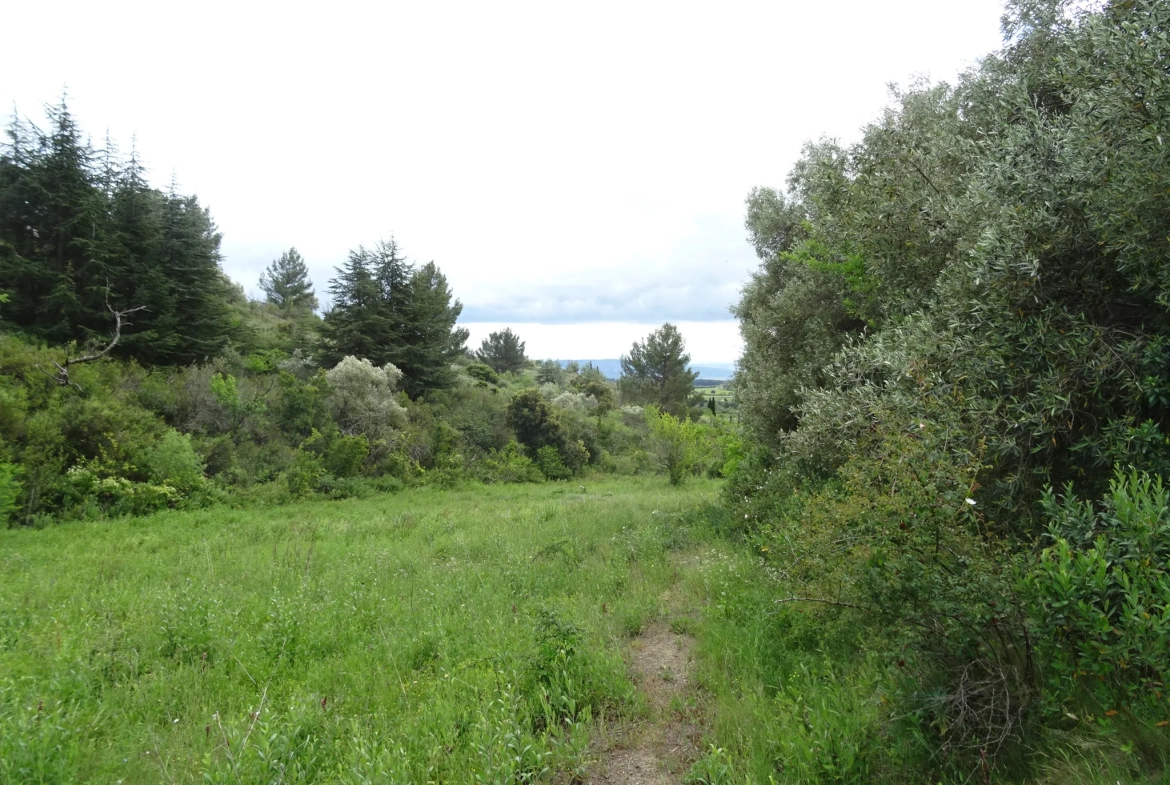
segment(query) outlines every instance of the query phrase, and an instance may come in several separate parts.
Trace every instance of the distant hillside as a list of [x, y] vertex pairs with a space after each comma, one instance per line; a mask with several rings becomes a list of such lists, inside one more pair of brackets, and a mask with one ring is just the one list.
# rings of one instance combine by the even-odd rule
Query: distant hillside
[[[690, 369], [698, 372], [701, 379], [722, 380], [730, 379], [734, 372], [734, 363], [704, 363], [702, 364], [691, 364]], [[590, 363], [599, 369], [607, 378], [616, 379], [621, 376], [621, 370], [620, 359], [587, 359], [574, 361], [583, 366]], [[562, 366], [575, 360], [559, 360]]]
[[734, 363], [705, 363], [700, 365], [691, 364], [690, 369], [699, 373], [699, 378], [709, 380], [728, 380], [734, 375]]

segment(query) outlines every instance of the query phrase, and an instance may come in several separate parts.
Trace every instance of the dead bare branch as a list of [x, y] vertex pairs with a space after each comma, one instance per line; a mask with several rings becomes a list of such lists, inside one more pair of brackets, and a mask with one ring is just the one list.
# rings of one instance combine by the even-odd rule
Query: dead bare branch
[[52, 361], [59, 371], [55, 374], [50, 373], [37, 365], [36, 367], [62, 386], [74, 386], [80, 391], [81, 387], [70, 380], [69, 371], [70, 366], [98, 360], [106, 356], [117, 344], [121, 336], [122, 329], [131, 325], [126, 316], [148, 308], [144, 306], [139, 306], [123, 311], [116, 310], [108, 303], [108, 288], [106, 307], [115, 316], [115, 328], [113, 336], [107, 346], [100, 351], [75, 358], [66, 357], [64, 364]]

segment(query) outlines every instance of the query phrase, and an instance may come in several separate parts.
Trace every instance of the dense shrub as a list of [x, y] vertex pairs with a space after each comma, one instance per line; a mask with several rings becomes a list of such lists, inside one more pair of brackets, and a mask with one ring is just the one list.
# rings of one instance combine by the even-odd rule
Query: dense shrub
[[515, 431], [518, 442], [524, 446], [545, 477], [552, 479], [565, 479], [579, 470], [589, 461], [591, 455], [582, 438], [576, 438], [582, 429], [571, 426], [581, 424], [576, 419], [567, 418], [544, 399], [537, 388], [529, 388], [516, 394], [508, 408], [508, 422]]
[[551, 445], [546, 445], [536, 450], [535, 463], [544, 477], [551, 480], [565, 480], [572, 476], [573, 470], [563, 462], [560, 451]]
[[[891, 692], [930, 750], [957, 766], [1007, 767], [1034, 749], [1041, 704], [1054, 710], [1041, 719], [1056, 723], [1089, 695], [1099, 717], [1151, 712], [1165, 678], [1162, 490], [1153, 479], [1169, 467], [1170, 301], [1164, 239], [1170, 235], [1165, 64], [1170, 54], [1170, 5], [1152, 0], [1095, 4], [1047, 1], [1010, 3], [1005, 18], [1006, 45], [951, 85], [918, 84], [893, 94], [891, 106], [850, 145], [824, 140], [807, 146], [784, 191], [757, 188], [748, 198], [747, 226], [762, 262], [737, 307], [746, 348], [736, 378], [746, 434], [727, 493], [745, 532], [776, 558], [788, 559], [783, 581], [795, 601], [844, 602], [867, 633], [863, 648], [874, 655], [905, 646], [907, 675]], [[1057, 499], [1044, 489], [1072, 481], [1085, 500]], [[1114, 466], [1132, 467], [1138, 473], [1115, 479]], [[1037, 538], [1049, 546], [1037, 562]]]
[[554, 446], [561, 438], [559, 421], [553, 409], [542, 397], [539, 390], [532, 388], [516, 393], [508, 407], [508, 422], [515, 432], [519, 443], [529, 450], [534, 452], [545, 446]]
[[475, 363], [468, 366], [465, 370], [469, 377], [486, 384], [498, 384], [500, 380], [499, 374], [488, 365], [481, 363]]
[[545, 479], [545, 475], [524, 452], [523, 448], [516, 441], [511, 441], [502, 449], [494, 452], [479, 464], [479, 478], [486, 482], [520, 483], [529, 482], [540, 482]]
[[1049, 696], [1060, 713], [1079, 709], [1075, 704], [1089, 697], [1097, 714], [1124, 711], [1155, 721], [1170, 719], [1165, 685], [1170, 682], [1170, 492], [1159, 479], [1132, 470], [1118, 473], [1100, 504], [1075, 498], [1070, 487], [1062, 498], [1049, 491], [1043, 503], [1049, 521], [1046, 547], [1025, 582], [1031, 604]]
[[366, 435], [370, 440], [384, 439], [392, 435], [395, 428], [403, 423], [405, 413], [397, 399], [395, 389], [403, 374], [391, 363], [377, 369], [368, 360], [347, 356], [325, 375], [331, 390], [327, 399], [337, 423], [349, 433]]
[[334, 499], [412, 483], [456, 484], [467, 478], [490, 482], [533, 482], [571, 477], [589, 469], [633, 473], [653, 469], [644, 446], [648, 431], [642, 413], [617, 412], [594, 402], [613, 397], [594, 368], [560, 375], [561, 383], [543, 392], [531, 387], [535, 373], [505, 374], [495, 386], [481, 386], [467, 377], [459, 384], [412, 400], [395, 388], [401, 376], [393, 366], [377, 367], [362, 358], [346, 357], [332, 369], [320, 369], [299, 350], [289, 355], [274, 347], [246, 354], [231, 350], [196, 366], [147, 369], [112, 359], [75, 367], [70, 374], [77, 386], [61, 386], [44, 371], [60, 353], [10, 335], [0, 335], [0, 463], [15, 467], [3, 486], [12, 507], [5, 512], [9, 523], [45, 523], [56, 517], [84, 518], [128, 514], [228, 500], [238, 504], [271, 504], [318, 495]]
[[673, 485], [680, 485], [703, 460], [707, 445], [700, 425], [684, 417], [680, 419], [667, 412], [659, 412], [656, 407], [648, 407], [645, 411], [650, 433], [650, 441], [651, 449]]
[[155, 445], [146, 451], [139, 460], [141, 467], [148, 475], [152, 482], [162, 485], [168, 485], [182, 492], [194, 490], [202, 484], [204, 477], [204, 466], [195, 452], [189, 436], [168, 429]]

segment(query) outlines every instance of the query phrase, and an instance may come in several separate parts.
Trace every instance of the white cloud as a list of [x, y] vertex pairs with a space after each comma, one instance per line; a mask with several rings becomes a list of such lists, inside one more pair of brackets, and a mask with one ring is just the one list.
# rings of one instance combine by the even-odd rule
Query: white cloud
[[[481, 322], [462, 323], [470, 332], [468, 347], [476, 350], [489, 333], [509, 328], [525, 342], [527, 356], [534, 359], [615, 359], [629, 352], [634, 341], [646, 339], [650, 332], [661, 327], [662, 323], [616, 322], [587, 322], [572, 324]], [[701, 322], [687, 321], [674, 322], [685, 339], [686, 349], [695, 364], [733, 362], [741, 354], [742, 342], [738, 330], [738, 321], [725, 320]]]

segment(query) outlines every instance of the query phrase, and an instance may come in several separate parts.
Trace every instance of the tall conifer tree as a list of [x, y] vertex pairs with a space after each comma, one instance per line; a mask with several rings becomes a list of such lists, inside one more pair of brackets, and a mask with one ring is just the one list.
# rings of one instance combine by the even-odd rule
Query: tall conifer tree
[[259, 286], [266, 296], [267, 301], [287, 313], [297, 310], [315, 310], [318, 304], [311, 281], [308, 276], [308, 268], [295, 246], [273, 261], [260, 277]]
[[327, 361], [335, 363], [350, 354], [378, 364], [393, 363], [404, 373], [402, 387], [412, 396], [451, 384], [453, 380], [449, 365], [464, 349], [468, 331], [454, 327], [462, 307], [458, 300], [454, 301], [445, 277], [433, 262], [416, 269], [401, 254], [394, 239], [378, 244], [372, 251], [362, 247], [350, 252], [349, 259], [329, 285], [334, 304], [325, 317]]
[[3, 319], [16, 328], [56, 344], [106, 340], [115, 322], [109, 308], [125, 310], [140, 306], [131, 329], [125, 331], [114, 352], [152, 364], [187, 363], [217, 354], [229, 338], [225, 283], [219, 263], [219, 236], [207, 210], [193, 197], [151, 189], [135, 152], [123, 164], [112, 146], [99, 155], [82, 136], [64, 101], [50, 110], [48, 132], [15, 118], [9, 126], [7, 143], [0, 147], [0, 289], [13, 295]]
[[690, 355], [685, 352], [685, 343], [681, 334], [674, 325], [668, 323], [652, 333], [643, 341], [635, 341], [629, 354], [621, 358], [622, 374], [619, 385], [625, 399], [640, 404], [654, 404], [664, 410], [680, 416], [685, 410], [686, 403], [698, 374], [688, 369]]
[[525, 354], [525, 344], [509, 327], [504, 330], [490, 333], [482, 342], [480, 348], [476, 353], [477, 359], [493, 368], [498, 373], [519, 371], [527, 366], [528, 360]]

